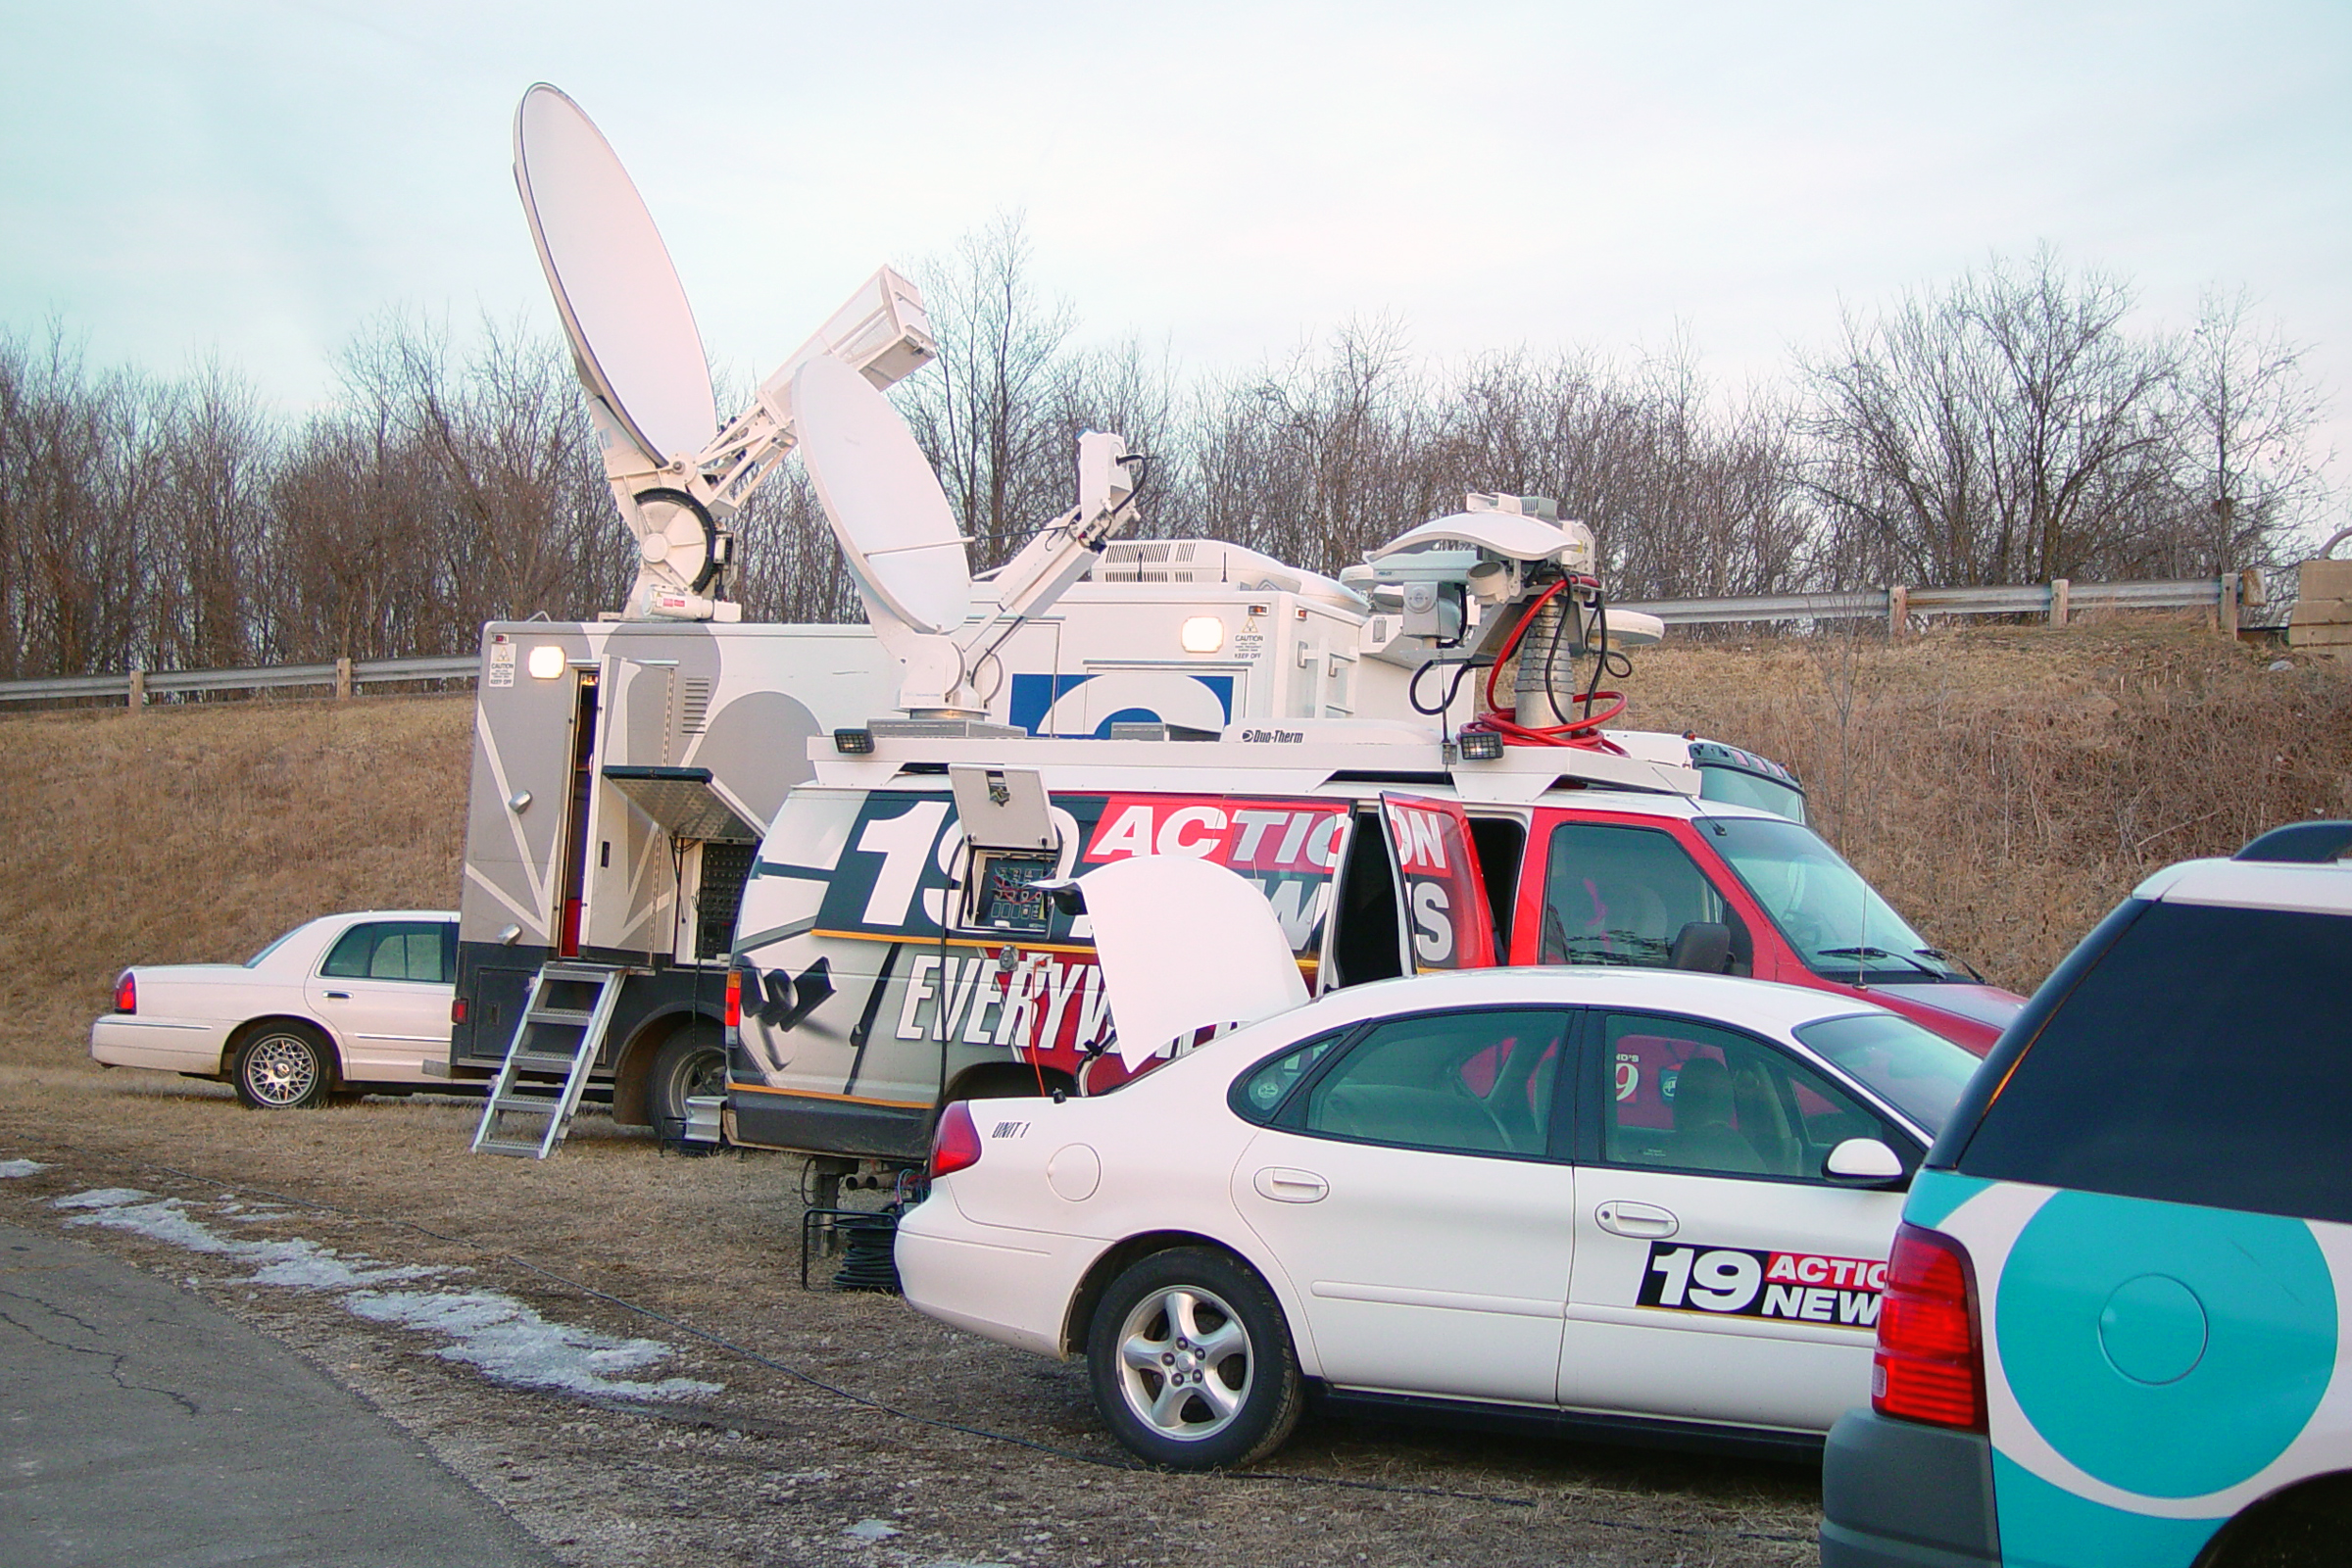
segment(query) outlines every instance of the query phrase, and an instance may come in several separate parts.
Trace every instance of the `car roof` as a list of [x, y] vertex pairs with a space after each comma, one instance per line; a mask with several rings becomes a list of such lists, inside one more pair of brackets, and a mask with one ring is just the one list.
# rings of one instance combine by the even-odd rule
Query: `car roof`
[[327, 915], [320, 918], [357, 920], [366, 919], [383, 920], [455, 921], [460, 917], [456, 911], [412, 909], [372, 909], [358, 911], [349, 911]]
[[2289, 910], [2329, 914], [2352, 914], [2352, 865], [2341, 862], [2315, 864], [2216, 859], [2185, 860], [2158, 871], [2139, 884], [2132, 896], [2146, 901], [2208, 906]]
[[1618, 1006], [1704, 1016], [1780, 1033], [1822, 1019], [1886, 1010], [1850, 996], [1746, 978], [1634, 966], [1550, 965], [1493, 968], [1431, 974], [1351, 986], [1330, 994], [1286, 1016], [1301, 1022], [1311, 1014], [1335, 1025], [1373, 1016], [1439, 1008], [1505, 1005]]

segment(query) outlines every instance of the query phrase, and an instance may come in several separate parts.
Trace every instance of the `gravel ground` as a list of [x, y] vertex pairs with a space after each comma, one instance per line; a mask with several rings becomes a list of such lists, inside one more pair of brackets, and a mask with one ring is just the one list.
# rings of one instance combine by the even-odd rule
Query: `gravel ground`
[[212, 1087], [132, 1074], [0, 1067], [0, 1217], [71, 1235], [183, 1285], [296, 1348], [412, 1433], [564, 1559], [581, 1564], [833, 1563], [946, 1568], [969, 1565], [1574, 1563], [1780, 1565], [1814, 1562], [1819, 1478], [1808, 1468], [1440, 1430], [1314, 1420], [1256, 1473], [1198, 1478], [1134, 1470], [1094, 1420], [1081, 1363], [1058, 1365], [957, 1334], [884, 1297], [798, 1288], [798, 1162], [770, 1155], [680, 1159], [592, 1117], [547, 1164], [466, 1156], [467, 1108], [423, 1099], [272, 1116], [246, 1112]]

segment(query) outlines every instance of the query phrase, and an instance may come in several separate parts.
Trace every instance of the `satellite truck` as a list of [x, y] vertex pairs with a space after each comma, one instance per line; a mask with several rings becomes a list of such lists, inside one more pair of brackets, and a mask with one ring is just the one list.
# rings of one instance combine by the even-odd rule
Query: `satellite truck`
[[[1813, 852], [1859, 890], [1841, 972], [1889, 1004], [1907, 980], [1924, 1022], [1990, 1044], [2004, 993], [1955, 1000], [1960, 979], [1802, 826], [1802, 789], [1769, 760], [1691, 737], [1605, 729], [1624, 704], [1600, 673], [1663, 632], [1656, 619], [1607, 608], [1589, 531], [1538, 498], [1470, 494], [1462, 513], [1415, 527], [1335, 580], [1216, 540], [1129, 540], [1150, 464], [1110, 432], [1078, 438], [1075, 502], [997, 572], [975, 580], [939, 482], [883, 391], [937, 356], [915, 285], [881, 268], [721, 425], [693, 314], [651, 217], [615, 155], [576, 103], [544, 83], [524, 94], [514, 132], [515, 179], [640, 565], [622, 611], [592, 622], [494, 621], [483, 629], [449, 1076], [490, 1084], [475, 1151], [547, 1156], [593, 1086], [610, 1094], [613, 1118], [680, 1140], [794, 1150], [813, 1156], [820, 1196], [919, 1162], [940, 1102], [994, 1094], [1099, 1090], [1186, 1043], [1119, 1044], [1071, 874], [1127, 853], [1199, 854], [1245, 872], [1267, 893], [1314, 988], [1437, 967], [1502, 961], [1668, 962], [1838, 985], [1699, 831], [1726, 813], [1800, 837], [1754, 853], [1802, 885]], [[743, 622], [730, 518], [797, 447], [868, 612], [864, 627]], [[1597, 859], [1562, 879], [1563, 829], [1601, 830]], [[1553, 895], [1581, 881], [1590, 910]]]

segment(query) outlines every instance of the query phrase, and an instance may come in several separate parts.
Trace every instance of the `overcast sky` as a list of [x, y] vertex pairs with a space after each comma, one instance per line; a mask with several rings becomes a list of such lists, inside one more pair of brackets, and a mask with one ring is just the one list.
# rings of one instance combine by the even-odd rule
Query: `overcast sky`
[[2185, 320], [2204, 282], [2250, 286], [2337, 395], [2338, 480], [2352, 468], [2352, 7], [2339, 0], [2232, 0], [2232, 4], [1501, 4], [800, 5], [207, 0], [204, 5], [0, 0], [0, 329], [26, 331], [53, 315], [86, 337], [92, 359], [174, 372], [214, 349], [291, 411], [332, 396], [332, 355], [389, 306], [555, 325], [509, 172], [513, 109], [533, 80], [562, 85], [601, 123], [663, 229], [714, 358], [741, 375], [766, 370], [881, 261], [906, 265], [1008, 209], [1026, 211], [1042, 282], [1072, 300], [1091, 339], [1137, 334], [1190, 371], [1243, 368], [1348, 318], [1393, 313], [1435, 360], [1520, 345], [1639, 349], [1686, 329], [1723, 378], [1778, 375], [1792, 345], [1823, 342], [1839, 314], [2040, 242], [2136, 280], [2149, 324]]

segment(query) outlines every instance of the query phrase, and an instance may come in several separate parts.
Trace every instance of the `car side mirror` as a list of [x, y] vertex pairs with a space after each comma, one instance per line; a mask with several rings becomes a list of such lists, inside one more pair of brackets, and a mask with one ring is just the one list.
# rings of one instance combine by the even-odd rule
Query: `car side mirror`
[[1674, 940], [1670, 952], [1668, 966], [1673, 969], [1714, 974], [1728, 973], [1731, 961], [1731, 933], [1728, 925], [1720, 922], [1691, 921], [1683, 925]]
[[1824, 1161], [1824, 1176], [1832, 1181], [1854, 1186], [1882, 1186], [1899, 1183], [1906, 1174], [1901, 1157], [1888, 1146], [1877, 1138], [1850, 1138], [1837, 1145]]

